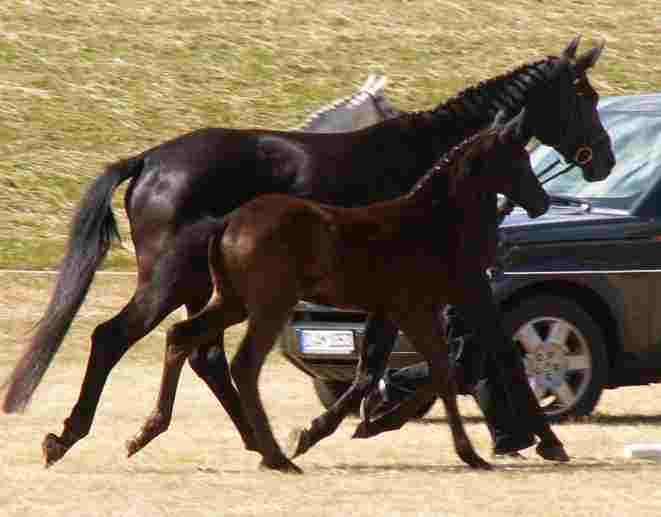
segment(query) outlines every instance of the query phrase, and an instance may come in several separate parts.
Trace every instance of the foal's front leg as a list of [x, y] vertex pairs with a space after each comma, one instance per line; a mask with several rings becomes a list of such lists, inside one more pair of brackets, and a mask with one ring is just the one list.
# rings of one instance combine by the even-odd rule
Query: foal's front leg
[[[463, 461], [473, 468], [490, 469], [490, 464], [483, 460], [474, 449], [465, 430], [457, 404], [457, 389], [450, 368], [447, 343], [438, 320], [438, 311], [436, 307], [420, 307], [405, 314], [396, 315], [394, 319], [402, 330], [408, 337], [419, 353], [423, 355], [429, 366], [431, 389], [439, 394], [443, 401], [451, 431], [456, 452]], [[425, 400], [424, 389], [422, 394], [416, 395], [410, 404], [405, 416], [418, 404], [422, 404]]]

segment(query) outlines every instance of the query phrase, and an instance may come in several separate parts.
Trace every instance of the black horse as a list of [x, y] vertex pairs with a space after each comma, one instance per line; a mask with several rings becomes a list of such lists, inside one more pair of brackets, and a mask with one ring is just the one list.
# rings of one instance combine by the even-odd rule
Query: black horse
[[[211, 293], [206, 244], [209, 218], [222, 216], [261, 193], [279, 192], [347, 207], [393, 198], [407, 191], [443, 153], [486, 125], [501, 108], [512, 115], [525, 106], [529, 114], [524, 132], [555, 148], [569, 161], [581, 164], [587, 180], [603, 180], [615, 164], [610, 141], [596, 110], [598, 98], [586, 75], [600, 55], [603, 47], [595, 47], [576, 58], [577, 38], [558, 57], [550, 56], [469, 88], [432, 110], [405, 114], [355, 132], [326, 134], [248, 129], [208, 128], [188, 133], [110, 166], [91, 185], [73, 216], [67, 250], [50, 303], [29, 345], [8, 380], [3, 410], [17, 412], [26, 406], [52, 360], [83, 301], [118, 229], [110, 206], [113, 192], [121, 182], [131, 179], [124, 200], [137, 257], [138, 279], [135, 295], [115, 317], [101, 324], [93, 331], [91, 351], [79, 398], [60, 435], [48, 434], [43, 443], [47, 466], [61, 458], [67, 450], [88, 433], [108, 374], [128, 349], [178, 307], [185, 305], [191, 314], [203, 308]], [[222, 346], [212, 340], [189, 358], [190, 365], [219, 399], [242, 435], [247, 448], [255, 448], [251, 430], [228, 372]]]

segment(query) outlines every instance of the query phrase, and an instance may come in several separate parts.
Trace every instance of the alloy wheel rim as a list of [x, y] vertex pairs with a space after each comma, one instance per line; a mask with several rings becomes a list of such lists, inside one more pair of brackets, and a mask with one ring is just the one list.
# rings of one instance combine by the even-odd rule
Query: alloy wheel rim
[[545, 413], [550, 416], [564, 414], [573, 409], [586, 392], [592, 378], [592, 364], [590, 350], [586, 339], [579, 329], [563, 318], [545, 316], [533, 319], [523, 324], [515, 333], [513, 339], [523, 352], [523, 360], [530, 385]]

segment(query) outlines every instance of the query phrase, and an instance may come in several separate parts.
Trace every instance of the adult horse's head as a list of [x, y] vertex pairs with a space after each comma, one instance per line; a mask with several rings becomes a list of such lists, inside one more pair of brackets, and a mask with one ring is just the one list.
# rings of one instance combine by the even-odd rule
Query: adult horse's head
[[550, 203], [548, 195], [543, 188], [534, 172], [525, 146], [528, 140], [524, 133], [523, 128], [527, 115], [525, 109], [507, 123], [503, 111], [499, 112], [491, 127], [482, 131], [472, 138], [457, 154], [454, 170], [451, 175], [450, 194], [461, 196], [473, 196], [482, 193], [493, 195], [499, 193], [504, 195], [515, 204], [523, 207], [531, 218], [538, 217], [547, 211]]
[[606, 178], [611, 171], [615, 163], [610, 137], [602, 125], [597, 109], [598, 95], [589, 82], [587, 75], [588, 70], [593, 67], [601, 55], [604, 45], [595, 47], [576, 57], [576, 53], [580, 37], [571, 41], [560, 57], [554, 59], [554, 65], [550, 71], [551, 80], [543, 83], [532, 92], [527, 106], [526, 126], [530, 135], [534, 134], [544, 144], [554, 147], [567, 161], [580, 167], [586, 181], [598, 181]]

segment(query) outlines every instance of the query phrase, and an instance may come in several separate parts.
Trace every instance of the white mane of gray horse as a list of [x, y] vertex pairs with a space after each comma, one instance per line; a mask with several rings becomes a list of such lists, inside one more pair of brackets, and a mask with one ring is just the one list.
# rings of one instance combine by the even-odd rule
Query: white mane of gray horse
[[292, 129], [298, 131], [326, 133], [344, 132], [357, 130], [403, 114], [401, 110], [394, 107], [384, 98], [383, 90], [387, 81], [386, 77], [371, 74], [363, 84], [351, 95], [339, 98], [316, 110], [299, 126]]

